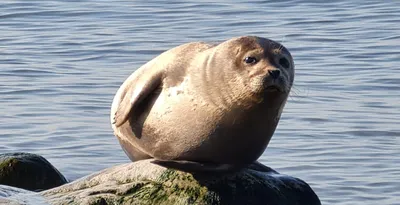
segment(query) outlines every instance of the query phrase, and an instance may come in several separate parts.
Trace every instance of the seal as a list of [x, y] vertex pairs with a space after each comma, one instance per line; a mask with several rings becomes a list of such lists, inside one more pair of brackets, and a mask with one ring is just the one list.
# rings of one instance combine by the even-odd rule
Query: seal
[[125, 152], [132, 161], [153, 158], [159, 163], [175, 168], [186, 170], [214, 170], [218, 169], [225, 170], [244, 167], [256, 161], [266, 148], [276, 128], [294, 80], [294, 63], [290, 52], [282, 45], [272, 40], [254, 36], [245, 36], [231, 39], [215, 45], [202, 42], [188, 43], [168, 50], [142, 66], [129, 76], [116, 93], [111, 107], [111, 121], [114, 132]]

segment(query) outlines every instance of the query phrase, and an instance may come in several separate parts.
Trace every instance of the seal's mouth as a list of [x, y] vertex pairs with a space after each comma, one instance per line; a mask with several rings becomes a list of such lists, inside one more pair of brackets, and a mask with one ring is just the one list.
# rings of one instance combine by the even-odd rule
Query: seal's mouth
[[283, 89], [280, 87], [276, 85], [268, 85], [270, 86], [266, 86], [265, 89], [266, 92], [283, 92]]
[[287, 88], [285, 79], [282, 77], [280, 77], [276, 79], [271, 78], [270, 76], [267, 76], [262, 79], [262, 80], [264, 92], [273, 93], [285, 93], [287, 92]]

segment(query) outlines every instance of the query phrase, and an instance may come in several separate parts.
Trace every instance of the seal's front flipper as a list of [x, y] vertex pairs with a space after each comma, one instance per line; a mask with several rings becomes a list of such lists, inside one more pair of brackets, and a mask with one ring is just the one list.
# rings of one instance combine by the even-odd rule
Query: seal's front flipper
[[211, 172], [233, 172], [239, 170], [240, 170], [241, 166], [239, 166], [231, 164], [227, 164], [205, 163], [199, 162], [180, 160], [160, 160], [156, 159], [150, 162], [164, 167], [192, 173]]
[[124, 91], [125, 95], [119, 104], [114, 116], [113, 124], [118, 127], [125, 123], [130, 117], [130, 114], [135, 112], [139, 104], [161, 86], [162, 86], [162, 72], [156, 72], [152, 73], [147, 73], [133, 78], [130, 82], [126, 82], [127, 84]]

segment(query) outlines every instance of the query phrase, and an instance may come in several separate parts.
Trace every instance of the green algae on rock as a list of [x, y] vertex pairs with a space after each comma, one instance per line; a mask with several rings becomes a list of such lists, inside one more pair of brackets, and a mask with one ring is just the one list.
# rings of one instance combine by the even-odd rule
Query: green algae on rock
[[67, 181], [63, 175], [44, 158], [38, 155], [27, 153], [8, 153], [4, 154], [0, 154], [0, 184], [21, 188], [33, 191], [39, 191], [48, 189], [56, 187], [67, 183]]

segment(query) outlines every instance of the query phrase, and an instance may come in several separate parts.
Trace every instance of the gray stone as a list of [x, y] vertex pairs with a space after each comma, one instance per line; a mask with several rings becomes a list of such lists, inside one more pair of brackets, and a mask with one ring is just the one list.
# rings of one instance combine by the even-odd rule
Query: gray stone
[[0, 154], [0, 184], [5, 185], [22, 188], [33, 191], [39, 191], [48, 189], [56, 187], [67, 183], [67, 181], [63, 175], [44, 158], [38, 155], [27, 153], [8, 153], [6, 154]]
[[36, 192], [34, 192], [14, 187], [12, 187], [4, 185], [0, 185], [0, 205], [48, 205], [48, 204], [44, 198]]
[[144, 160], [110, 168], [60, 187], [55, 188], [39, 193], [46, 198], [50, 204], [91, 204], [89, 205], [118, 204], [202, 204], [206, 205], [210, 204], [249, 205], [253, 204], [280, 205], [319, 205], [320, 202], [317, 196], [309, 186], [303, 180], [280, 174], [269, 168], [258, 165], [254, 165], [246, 169], [232, 173], [202, 173], [194, 174], [168, 169], [158, 165], [151, 163], [151, 160]]
[[48, 204], [61, 205], [76, 205], [141, 204], [195, 204], [208, 205], [212, 204], [231, 205], [256, 205], [260, 204], [271, 205], [321, 205], [318, 197], [306, 183], [299, 179], [280, 174], [273, 170], [260, 164], [256, 163], [240, 171], [228, 173], [189, 173], [166, 168], [153, 163], [151, 159], [112, 167], [62, 186], [40, 192], [34, 192], [12, 187], [0, 185], [0, 204], [33, 205], [44, 205]]

